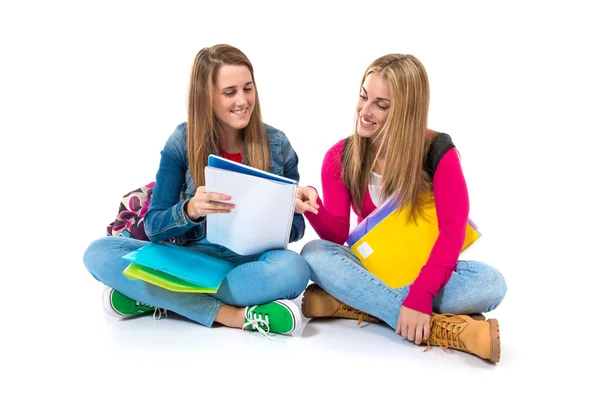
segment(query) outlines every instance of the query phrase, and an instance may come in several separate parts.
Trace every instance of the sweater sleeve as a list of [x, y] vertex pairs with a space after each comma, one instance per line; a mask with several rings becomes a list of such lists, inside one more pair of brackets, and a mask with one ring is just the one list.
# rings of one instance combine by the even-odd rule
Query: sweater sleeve
[[326, 154], [322, 163], [321, 176], [323, 195], [323, 200], [319, 197], [317, 201], [320, 207], [317, 215], [310, 212], [304, 214], [320, 238], [343, 245], [348, 237], [350, 226], [351, 195], [343, 181], [341, 156], [344, 140], [342, 140], [332, 147]]
[[409, 292], [403, 303], [406, 307], [428, 314], [432, 314], [432, 300], [441, 288], [445, 286], [456, 266], [464, 241], [469, 211], [469, 198], [466, 184], [456, 149], [450, 149], [442, 158], [437, 168], [433, 178], [434, 197], [438, 221], [439, 234], [426, 263], [421, 270], [417, 278], [410, 287]]

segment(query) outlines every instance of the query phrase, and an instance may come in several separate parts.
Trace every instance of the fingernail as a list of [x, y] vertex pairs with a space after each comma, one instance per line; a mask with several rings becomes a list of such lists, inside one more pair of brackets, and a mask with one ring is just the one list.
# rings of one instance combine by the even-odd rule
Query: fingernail
[[232, 209], [236, 206], [232, 204], [231, 204], [230, 207], [230, 209]]

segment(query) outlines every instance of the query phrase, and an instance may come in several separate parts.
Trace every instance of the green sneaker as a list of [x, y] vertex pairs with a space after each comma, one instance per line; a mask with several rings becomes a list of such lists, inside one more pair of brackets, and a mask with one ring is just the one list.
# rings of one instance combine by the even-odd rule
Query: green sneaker
[[246, 307], [244, 312], [245, 316], [244, 323], [242, 329], [247, 328], [258, 331], [267, 336], [269, 332], [284, 334], [291, 334], [301, 327], [301, 316], [299, 308], [292, 302], [288, 300], [277, 300], [265, 304]]
[[134, 300], [124, 295], [112, 288], [107, 287], [104, 292], [103, 299], [104, 303], [104, 307], [107, 313], [115, 317], [122, 318], [126, 318], [146, 314], [155, 311], [155, 307]]

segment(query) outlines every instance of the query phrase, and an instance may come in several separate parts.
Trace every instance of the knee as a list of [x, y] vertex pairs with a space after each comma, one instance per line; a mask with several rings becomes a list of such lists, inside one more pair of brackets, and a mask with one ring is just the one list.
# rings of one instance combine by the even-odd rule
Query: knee
[[495, 268], [486, 264], [481, 264], [480, 277], [481, 286], [486, 293], [487, 311], [490, 311], [498, 307], [505, 297], [507, 290], [507, 284], [503, 275]]
[[84, 253], [83, 257], [83, 261], [85, 266], [92, 275], [97, 279], [99, 279], [99, 274], [105, 261], [107, 251], [111, 244], [110, 237], [104, 237], [99, 239], [94, 240], [88, 247]]
[[280, 293], [280, 298], [285, 298], [292, 299], [298, 297], [304, 290], [307, 286], [310, 277], [310, 273], [308, 265], [304, 258], [295, 252], [290, 251], [285, 254], [284, 260], [278, 260], [274, 263], [270, 263], [265, 269], [271, 273], [267, 273], [267, 279], [273, 283], [277, 282], [277, 286]]
[[300, 253], [304, 257], [311, 257], [320, 253], [327, 250], [330, 242], [320, 239], [312, 240], [305, 244]]
[[83, 260], [84, 264], [90, 273], [98, 280], [104, 282], [103, 275], [110, 274], [113, 269], [122, 267], [121, 271], [128, 262], [120, 258], [124, 255], [141, 247], [144, 243], [134, 239], [121, 237], [106, 236], [96, 240], [91, 243], [86, 250], [83, 256]]
[[326, 260], [327, 256], [331, 251], [332, 243], [322, 240], [317, 239], [309, 242], [305, 245], [301, 251], [300, 255], [305, 259], [311, 271], [321, 268], [327, 265]]
[[310, 269], [305, 259], [297, 253], [292, 253], [288, 262], [286, 270], [288, 276], [287, 281], [289, 286], [287, 291], [291, 294], [290, 298], [294, 298], [300, 295], [307, 286], [310, 278]]

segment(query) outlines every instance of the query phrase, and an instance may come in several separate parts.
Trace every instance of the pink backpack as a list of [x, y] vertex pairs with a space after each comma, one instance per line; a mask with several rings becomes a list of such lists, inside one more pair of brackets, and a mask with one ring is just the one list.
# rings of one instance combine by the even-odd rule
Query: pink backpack
[[121, 201], [116, 219], [107, 226], [107, 236], [120, 236], [129, 237], [140, 240], [149, 241], [144, 229], [144, 217], [147, 213], [150, 202], [152, 192], [155, 182], [151, 182], [126, 194]]

